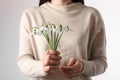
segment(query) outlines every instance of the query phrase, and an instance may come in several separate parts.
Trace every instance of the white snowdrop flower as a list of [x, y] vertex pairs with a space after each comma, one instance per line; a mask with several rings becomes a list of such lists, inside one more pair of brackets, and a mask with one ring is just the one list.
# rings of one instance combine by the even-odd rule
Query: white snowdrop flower
[[56, 29], [56, 33], [60, 33], [61, 31], [61, 30], [58, 26]]
[[59, 24], [58, 29], [59, 27], [60, 33], [63, 29], [62, 24]]
[[67, 25], [64, 29], [65, 32], [68, 32], [70, 30], [68, 26]]
[[42, 24], [41, 26], [37, 27], [33, 27], [33, 33], [32, 31], [31, 35], [35, 34], [36, 35], [43, 35], [46, 39], [48, 43], [48, 47], [51, 49], [56, 50], [58, 46], [60, 38], [62, 37], [63, 33], [63, 32], [67, 32], [71, 30], [70, 28], [69, 30], [69, 26], [63, 26], [62, 24], [56, 25], [52, 23], [48, 22], [48, 24]]
[[44, 25], [43, 27], [42, 25], [40, 28], [40, 31], [44, 31], [45, 29]]
[[36, 29], [36, 33], [40, 32], [39, 31], [39, 29]]
[[54, 32], [56, 32], [56, 29], [54, 28], [51, 30]]
[[45, 26], [44, 31], [50, 30], [46, 27]]
[[43, 33], [39, 32], [38, 31], [37, 35], [41, 35]]

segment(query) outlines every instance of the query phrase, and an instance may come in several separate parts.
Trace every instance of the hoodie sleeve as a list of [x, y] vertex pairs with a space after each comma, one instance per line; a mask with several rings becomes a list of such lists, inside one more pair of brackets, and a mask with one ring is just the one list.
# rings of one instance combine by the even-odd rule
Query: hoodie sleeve
[[19, 55], [17, 63], [18, 63], [18, 66], [21, 72], [31, 77], [44, 77], [45, 75], [44, 70], [43, 72], [42, 62], [40, 60], [36, 60], [35, 61], [34, 56], [31, 43], [30, 38], [30, 32], [31, 34], [30, 29], [31, 26], [32, 28], [30, 21], [30, 16], [28, 15], [28, 11], [26, 10], [22, 15], [20, 23], [20, 29], [19, 38], [20, 36], [19, 41]]

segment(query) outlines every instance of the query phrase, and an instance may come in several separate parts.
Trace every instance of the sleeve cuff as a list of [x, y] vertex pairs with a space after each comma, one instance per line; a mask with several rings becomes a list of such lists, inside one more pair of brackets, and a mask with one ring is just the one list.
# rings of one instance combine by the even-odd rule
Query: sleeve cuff
[[94, 73], [92, 69], [91, 71], [92, 67], [92, 65], [91, 67], [92, 62], [84, 60], [82, 60], [83, 62], [83, 68], [81, 72], [81, 74], [83, 74], [87, 76], [91, 76], [89, 75]]
[[35, 65], [34, 68], [31, 69], [30, 73], [32, 76], [33, 77], [46, 77], [47, 75], [44, 71], [42, 66], [42, 62], [40, 61], [35, 61]]

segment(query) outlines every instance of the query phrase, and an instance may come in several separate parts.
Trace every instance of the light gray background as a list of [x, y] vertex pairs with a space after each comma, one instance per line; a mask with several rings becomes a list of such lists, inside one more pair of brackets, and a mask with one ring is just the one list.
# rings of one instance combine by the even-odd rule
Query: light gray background
[[[38, 0], [0, 0], [0, 80], [29, 80], [26, 75], [21, 74], [17, 66], [18, 49], [19, 33], [19, 24], [21, 15], [24, 10], [29, 7], [36, 6], [38, 5]], [[92, 6], [96, 8], [100, 11], [102, 15], [106, 26], [107, 44], [107, 52], [108, 62], [109, 66], [107, 70], [104, 74], [94, 77], [93, 80], [120, 80], [120, 75], [119, 77], [120, 71], [120, 62], [119, 64], [120, 58], [120, 49], [119, 51], [120, 45], [120, 9], [119, 0], [85, 0], [86, 4]]]

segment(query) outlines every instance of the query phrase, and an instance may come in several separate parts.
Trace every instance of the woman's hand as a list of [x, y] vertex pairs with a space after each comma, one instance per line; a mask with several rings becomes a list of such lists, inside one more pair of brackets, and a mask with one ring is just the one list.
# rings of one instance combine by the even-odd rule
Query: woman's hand
[[54, 70], [55, 69], [59, 66], [61, 58], [59, 55], [60, 53], [57, 51], [51, 50], [47, 50], [43, 56], [42, 60], [43, 68], [45, 72], [45, 73], [49, 74], [53, 72]]
[[79, 75], [81, 71], [83, 68], [83, 62], [79, 60], [71, 58], [68, 63], [67, 66], [62, 66], [61, 68], [62, 74], [63, 72], [64, 77], [69, 78], [73, 78]]

